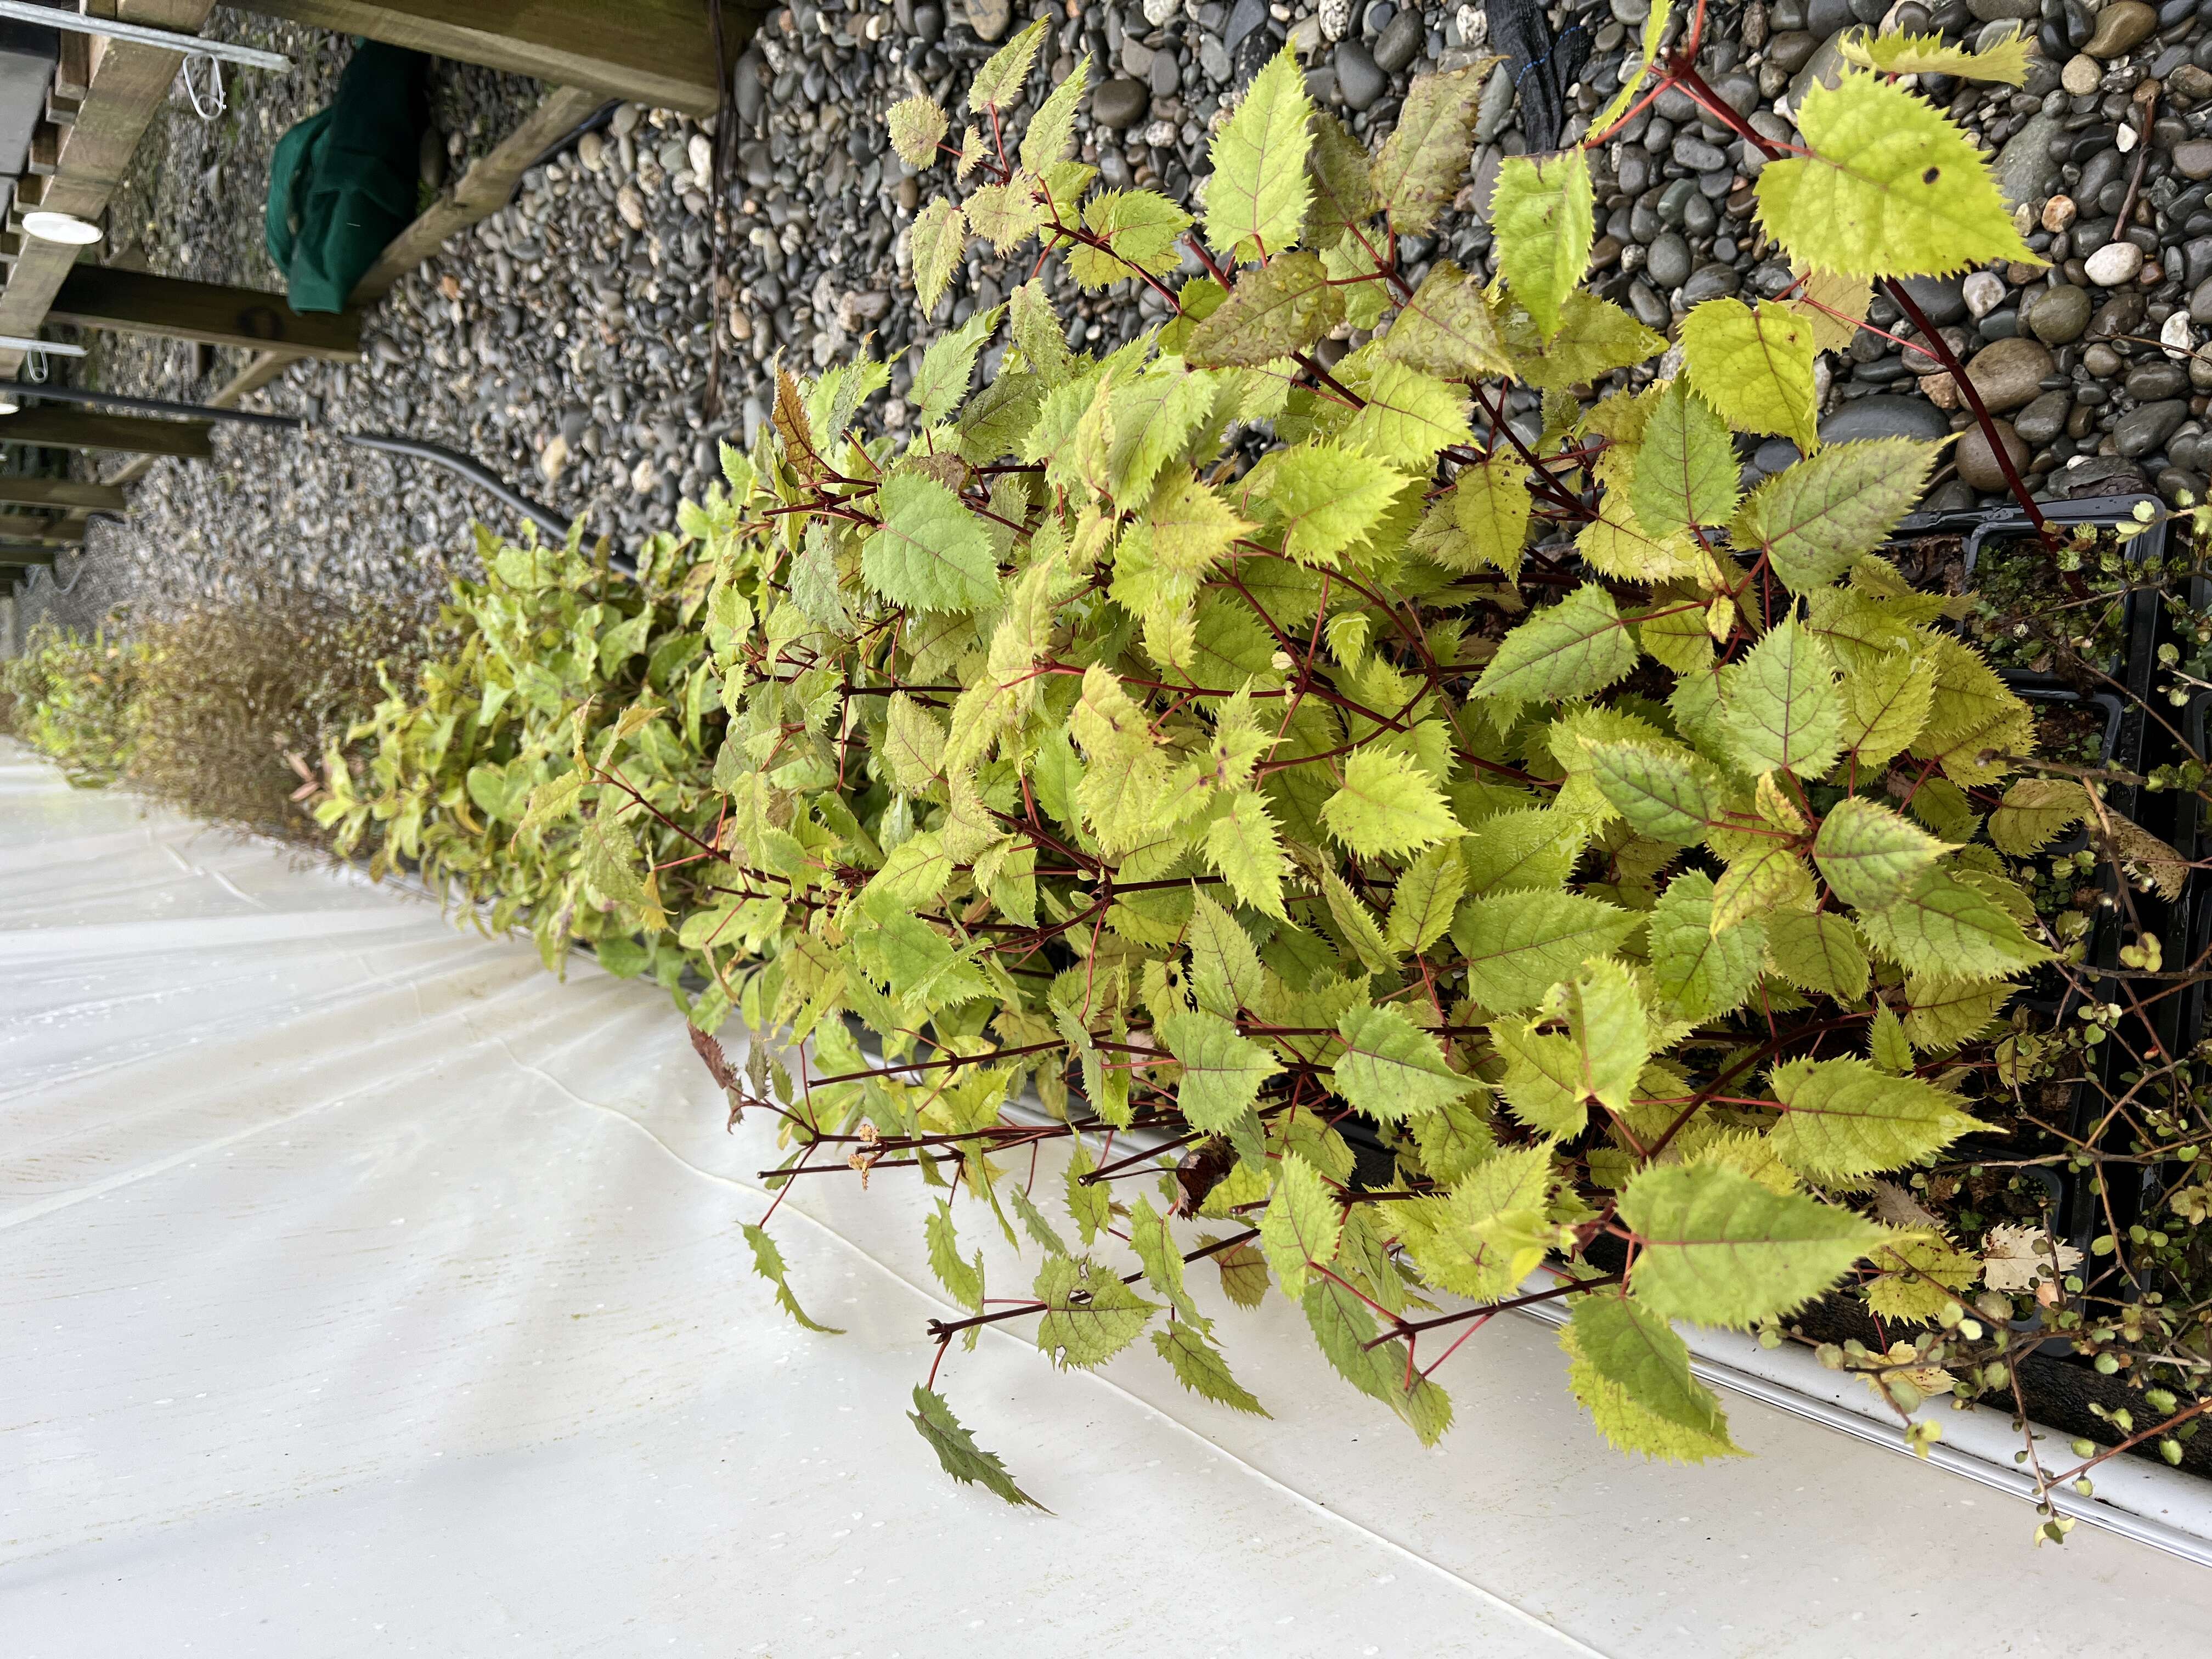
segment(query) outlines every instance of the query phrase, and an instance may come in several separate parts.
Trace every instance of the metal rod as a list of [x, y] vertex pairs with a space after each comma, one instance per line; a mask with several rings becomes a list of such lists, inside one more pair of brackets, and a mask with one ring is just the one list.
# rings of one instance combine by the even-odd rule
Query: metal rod
[[276, 72], [287, 72], [293, 67], [288, 57], [268, 51], [155, 27], [83, 15], [20, 0], [0, 0], [0, 17], [52, 29], [104, 36]]
[[[0, 335], [0, 348], [17, 349], [58, 356], [82, 357], [88, 355], [88, 349], [81, 345], [45, 340], [34, 337]], [[0, 4], [5, 4], [7, 0], [0, 0]]]
[[[550, 536], [565, 544], [571, 526], [551, 510], [519, 494], [480, 463], [448, 447], [387, 434], [342, 434], [345, 442], [368, 448], [432, 461], [481, 488], [512, 510], [532, 520]], [[635, 574], [635, 562], [630, 556], [617, 551], [610, 557], [612, 567], [626, 574]]]
[[306, 426], [303, 417], [257, 412], [198, 404], [146, 398], [43, 383], [0, 381], [0, 395], [12, 400], [33, 398], [74, 404], [108, 405], [137, 412], [179, 415], [299, 431]]

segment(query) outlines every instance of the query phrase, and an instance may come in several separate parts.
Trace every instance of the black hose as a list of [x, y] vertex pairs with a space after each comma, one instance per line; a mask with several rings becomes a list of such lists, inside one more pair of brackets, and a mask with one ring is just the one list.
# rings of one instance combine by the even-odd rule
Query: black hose
[[180, 415], [298, 431], [305, 427], [303, 417], [255, 412], [192, 403], [145, 398], [47, 384], [0, 382], [0, 392], [18, 402], [27, 398], [73, 404], [106, 405], [138, 412]]
[[[438, 465], [481, 488], [515, 512], [534, 521], [556, 542], [565, 544], [571, 526], [550, 510], [514, 491], [480, 463], [453, 450], [424, 441], [386, 434], [344, 434], [344, 442], [380, 451], [407, 455]], [[633, 556], [617, 551], [611, 555], [611, 567], [624, 574], [635, 576], [637, 568]]]

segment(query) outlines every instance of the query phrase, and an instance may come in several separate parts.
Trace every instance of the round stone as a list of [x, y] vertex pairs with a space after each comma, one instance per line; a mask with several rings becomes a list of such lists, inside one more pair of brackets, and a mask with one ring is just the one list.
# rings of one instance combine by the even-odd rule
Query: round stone
[[2041, 394], [2021, 410], [2014, 423], [2019, 437], [2033, 447], [2049, 443], [2063, 431], [2073, 404], [2069, 392], [2060, 389]]
[[[1978, 423], [1966, 430], [1954, 452], [1959, 477], [1978, 491], [1988, 494], [2008, 491], [2008, 481], [1986, 435]], [[2008, 422], [2001, 420], [1991, 422], [2015, 471], [2025, 470], [2031, 455], [2030, 448]]]
[[1355, 111], [1365, 111], [1384, 94], [1389, 80], [1365, 45], [1358, 40], [1347, 39], [1338, 45], [1333, 57], [1338, 87], [1346, 106]]
[[1125, 76], [1109, 80], [1097, 90], [1092, 98], [1092, 116], [1100, 125], [1123, 131], [1141, 123], [1149, 107], [1150, 89], [1144, 82]]
[[2053, 362], [2050, 351], [2036, 340], [2017, 337], [1986, 345], [1966, 366], [1967, 375], [1986, 407], [1995, 413], [2008, 410], [2029, 403], [2042, 392], [2041, 381], [2053, 372]]
[[1420, 54], [1426, 36], [1420, 9], [1416, 7], [1400, 10], [1383, 28], [1374, 46], [1373, 56], [1376, 64], [1384, 73], [1394, 76], [1409, 67]]
[[1820, 422], [1819, 435], [1823, 443], [1887, 437], [1903, 437], [1929, 442], [1948, 436], [1950, 428], [1943, 414], [1922, 398], [1877, 393], [1846, 402]]
[[2189, 415], [2189, 405], [2185, 400], [2176, 399], [2143, 404], [2122, 417], [2113, 429], [2113, 443], [2119, 455], [2129, 459], [2138, 459], [2156, 451]]
[[1692, 268], [1692, 255], [1686, 241], [1679, 233], [1670, 230], [1661, 234], [1650, 246], [1647, 267], [1650, 280], [1663, 291], [1679, 287], [1687, 280]]
[[2078, 216], [2078, 207], [2070, 197], [2060, 194], [2051, 197], [2045, 204], [2039, 220], [2042, 228], [2055, 234], [2069, 228]]
[[2133, 280], [2142, 268], [2146, 257], [2142, 249], [2132, 242], [2122, 240], [2107, 243], [2087, 256], [2084, 267], [2089, 280], [2103, 287], [2116, 287]]
[[2084, 54], [2077, 54], [2067, 62], [2061, 73], [2061, 83], [2066, 92], [2075, 96], [2085, 96], [2096, 92], [2101, 80], [2102, 68], [2094, 59]]
[[1967, 312], [1978, 320], [1986, 316], [2003, 301], [2007, 290], [2002, 279], [1986, 271], [1977, 271], [1968, 276], [1961, 284], [1962, 295]]
[[2027, 314], [2027, 326], [2035, 337], [2049, 345], [2066, 344], [2080, 337], [2090, 320], [2093, 302], [2086, 290], [2069, 284], [2039, 292]]
[[1012, 20], [1012, 0], [966, 0], [966, 13], [969, 26], [979, 39], [988, 43], [999, 41], [1005, 34]]
[[2196, 138], [2185, 141], [2174, 146], [2171, 153], [2172, 162], [2175, 170], [2191, 181], [2212, 178], [2212, 139]]
[[2157, 15], [2152, 7], [2140, 0], [2116, 0], [2096, 15], [2094, 29], [2081, 50], [2089, 57], [2105, 61], [2124, 54], [2149, 36], [2157, 26]]

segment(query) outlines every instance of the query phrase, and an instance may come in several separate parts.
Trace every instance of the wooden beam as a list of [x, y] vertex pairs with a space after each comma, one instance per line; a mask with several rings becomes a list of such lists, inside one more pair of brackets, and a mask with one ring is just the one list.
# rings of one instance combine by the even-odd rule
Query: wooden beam
[[0, 416], [0, 441], [65, 449], [111, 451], [197, 459], [209, 459], [211, 453], [210, 434], [212, 422], [202, 420], [176, 420], [102, 413], [88, 410], [47, 405], [27, 405], [14, 415]]
[[39, 565], [52, 566], [61, 549], [27, 544], [0, 542], [0, 567], [13, 566], [24, 569]]
[[[54, 176], [26, 178], [22, 185], [40, 186], [36, 191], [19, 189], [18, 204], [36, 204], [96, 222], [103, 216], [114, 190], [127, 171], [151, 118], [167, 97], [184, 58], [168, 48], [101, 39], [88, 42], [86, 59], [89, 85], [64, 142]], [[33, 240], [12, 266], [0, 295], [0, 334], [35, 337], [54, 295], [75, 264], [77, 249]], [[212, 9], [214, 0], [124, 0], [114, 9], [121, 20], [197, 33]], [[19, 349], [0, 349], [0, 378], [14, 378], [25, 356]]]
[[507, 139], [472, 165], [455, 185], [388, 246], [375, 264], [361, 278], [349, 298], [352, 306], [367, 306], [383, 297], [402, 277], [434, 255], [447, 239], [507, 205], [522, 175], [544, 151], [609, 101], [602, 90], [555, 86]]
[[[471, 0], [465, 5], [449, 0], [230, 0], [234, 9], [413, 48], [438, 56], [696, 115], [711, 114], [719, 105], [707, 0]], [[731, 61], [750, 38], [768, 5], [750, 0], [728, 0], [723, 9], [724, 47]]]
[[277, 345], [293, 354], [342, 362], [360, 360], [360, 313], [295, 313], [281, 294], [198, 282], [108, 266], [81, 264], [70, 270], [58, 289], [47, 312], [48, 320], [131, 333], [149, 334], [252, 349]]
[[123, 490], [112, 485], [67, 479], [0, 477], [0, 502], [21, 506], [80, 508], [122, 513], [128, 503]]
[[[246, 396], [279, 378], [296, 358], [286, 353], [272, 351], [258, 353], [230, 381], [204, 401], [215, 407], [238, 408]], [[118, 489], [134, 482], [150, 471], [157, 458], [142, 454], [104, 480]]]

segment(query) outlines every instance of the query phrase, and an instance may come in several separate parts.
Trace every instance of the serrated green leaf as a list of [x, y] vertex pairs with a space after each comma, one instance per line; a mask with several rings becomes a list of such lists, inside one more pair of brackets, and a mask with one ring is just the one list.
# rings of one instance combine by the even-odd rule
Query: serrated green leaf
[[1349, 1010], [1340, 1020], [1337, 1030], [1345, 1048], [1335, 1062], [1334, 1075], [1336, 1091], [1352, 1108], [1382, 1121], [1393, 1123], [1432, 1113], [1466, 1096], [1476, 1086], [1473, 1080], [1451, 1070], [1437, 1040], [1395, 1008], [1370, 1005]]
[[1871, 967], [1850, 921], [1835, 913], [1785, 912], [1771, 916], [1767, 924], [1769, 958], [1775, 972], [1789, 984], [1855, 1005], [1866, 995]]
[[1505, 349], [1480, 284], [1449, 259], [1436, 261], [1376, 346], [1381, 356], [1444, 380], [1467, 380], [1512, 373], [1513, 364]]
[[1841, 732], [1844, 749], [1856, 756], [1863, 775], [1890, 760], [1911, 744], [1924, 727], [1934, 700], [1934, 683], [1924, 665], [1908, 652], [1887, 653], [1869, 667], [1854, 666], [1842, 679], [1844, 713]]
[[917, 1410], [908, 1416], [937, 1455], [945, 1472], [961, 1483], [981, 1485], [1011, 1505], [1045, 1508], [1013, 1482], [997, 1455], [979, 1449], [969, 1431], [960, 1424], [941, 1396], [918, 1384], [913, 1395]]
[[924, 351], [908, 396], [916, 407], [916, 421], [923, 428], [942, 423], [967, 398], [975, 362], [1005, 312], [1001, 306], [976, 313], [965, 325], [939, 337]]
[[1087, 84], [1091, 58], [1085, 53], [1047, 97], [1026, 130], [1018, 156], [1022, 167], [1036, 173], [1066, 157], [1074, 136], [1073, 126], [1079, 101]]
[[1738, 551], [1763, 550], [1773, 572], [1791, 589], [1800, 593], [1830, 586], [1863, 556], [1878, 549], [1891, 530], [1920, 500], [1927, 474], [1943, 447], [1897, 437], [1832, 445], [1761, 482], [1746, 499], [1731, 527], [1731, 538]]
[[959, 204], [942, 197], [932, 199], [920, 212], [909, 233], [915, 286], [923, 316], [934, 312], [963, 255], [967, 232], [967, 218]]
[[1281, 1069], [1280, 1062], [1263, 1046], [1241, 1036], [1231, 1022], [1203, 1011], [1179, 1011], [1158, 1019], [1158, 1034], [1182, 1068], [1176, 1095], [1178, 1109], [1195, 1129], [1217, 1133], [1230, 1128], [1254, 1105], [1261, 1085]]
[[1361, 856], [1397, 855], [1419, 849], [1463, 833], [1432, 777], [1403, 754], [1370, 748], [1359, 750], [1344, 759], [1342, 785], [1322, 807], [1322, 819], [1334, 837]]
[[1372, 171], [1372, 187], [1376, 203], [1389, 213], [1391, 230], [1401, 235], [1426, 232], [1451, 199], [1463, 179], [1473, 145], [1476, 110], [1495, 58], [1487, 58], [1454, 71], [1418, 77], [1408, 91], [1391, 134], [1376, 155]]
[[1164, 479], [1145, 509], [1145, 522], [1150, 528], [1152, 554], [1164, 570], [1192, 575], [1205, 575], [1229, 554], [1237, 541], [1253, 529], [1217, 492], [1181, 469]]
[[980, 116], [994, 108], [1011, 108], [1018, 101], [1050, 25], [1045, 20], [1038, 20], [1000, 48], [978, 71], [970, 87], [969, 109]]
[[1156, 1211], [1147, 1198], [1140, 1195], [1132, 1203], [1129, 1218], [1130, 1240], [1150, 1285], [1175, 1309], [1179, 1322], [1186, 1322], [1201, 1334], [1211, 1332], [1212, 1322], [1201, 1315], [1186, 1290], [1183, 1258], [1164, 1216]]
[[1506, 635], [1474, 689], [1474, 695], [1528, 702], [1554, 702], [1592, 694], [1625, 678], [1635, 666], [1639, 650], [1629, 621], [1623, 620], [1607, 591], [1595, 582], [1583, 584], [1558, 604], [1532, 614]]
[[961, 1305], [978, 1313], [981, 1310], [984, 1283], [981, 1254], [977, 1252], [970, 1263], [959, 1255], [957, 1231], [948, 1201], [940, 1200], [925, 1223], [927, 1253], [933, 1272], [950, 1296]]
[[1865, 797], [1853, 796], [1838, 802], [1824, 818], [1812, 848], [1815, 862], [1838, 899], [1856, 909], [1879, 908], [1899, 897], [1947, 848], [1945, 844], [1896, 812]]
[[1763, 919], [1782, 911], [1812, 910], [1818, 898], [1811, 866], [1786, 841], [1756, 839], [1730, 857], [1714, 889], [1711, 924], [1717, 933], [1725, 932], [1753, 919]]
[[996, 252], [1004, 254], [1041, 231], [1046, 218], [1042, 182], [1029, 170], [1018, 167], [1008, 179], [980, 187], [970, 195], [964, 204], [969, 233], [989, 240]]
[[948, 118], [943, 108], [932, 98], [917, 94], [894, 105], [885, 116], [891, 148], [907, 165], [918, 170], [927, 167], [937, 159], [938, 147], [948, 131]]
[[1285, 917], [1281, 883], [1290, 866], [1276, 823], [1258, 793], [1249, 790], [1233, 795], [1225, 811], [1208, 826], [1205, 845], [1208, 863], [1227, 881], [1241, 902], [1279, 919]]
[[1096, 1168], [1087, 1149], [1079, 1139], [1072, 1146], [1069, 1160], [1063, 1173], [1066, 1206], [1071, 1218], [1076, 1223], [1082, 1243], [1087, 1248], [1112, 1224], [1109, 1194], [1103, 1185], [1084, 1181]]
[[1045, 1306], [1036, 1333], [1037, 1347], [1057, 1365], [1091, 1369], [1101, 1365], [1136, 1340], [1159, 1306], [1137, 1296], [1117, 1275], [1084, 1259], [1049, 1255], [1042, 1265], [1031, 1294]]
[[1316, 254], [1302, 251], [1275, 257], [1266, 265], [1244, 273], [1220, 307], [1192, 329], [1183, 353], [1188, 362], [1200, 368], [1257, 367], [1308, 349], [1344, 319], [1344, 301]]
[[1285, 1293], [1296, 1301], [1303, 1297], [1311, 1266], [1326, 1266], [1336, 1258], [1342, 1221], [1341, 1206], [1321, 1175], [1300, 1156], [1288, 1152], [1276, 1162], [1267, 1206], [1259, 1221], [1260, 1243]]
[[1567, 293], [1561, 305], [1558, 331], [1547, 340], [1525, 310], [1516, 308], [1500, 319], [1498, 331], [1516, 377], [1541, 390], [1563, 392], [1597, 380], [1612, 370], [1640, 364], [1668, 349], [1666, 339], [1644, 326], [1627, 311], [1580, 288]]
[[[1224, 1293], [1237, 1305], [1248, 1309], [1258, 1308], [1264, 1302], [1271, 1279], [1265, 1257], [1252, 1242], [1248, 1240], [1218, 1252], [1211, 1258], [1216, 1264]], [[1213, 1243], [1201, 1238], [1200, 1248]]]
[[1821, 270], [1878, 277], [1945, 274], [1998, 260], [2033, 262], [1998, 189], [1988, 156], [1977, 150], [1961, 130], [1919, 97], [1869, 75], [1846, 72], [1833, 88], [1815, 82], [1796, 114], [1809, 155], [1768, 163], [1756, 182], [1760, 218], [1771, 234], [1792, 253]]
[[1615, 1449], [1674, 1462], [1702, 1462], [1720, 1457], [1746, 1455], [1729, 1437], [1725, 1419], [1715, 1407], [1717, 1426], [1711, 1431], [1688, 1427], [1644, 1407], [1629, 1389], [1600, 1370], [1581, 1352], [1575, 1323], [1561, 1328], [1559, 1343], [1571, 1359], [1568, 1386], [1590, 1415], [1595, 1426]]
[[[1669, 1325], [1632, 1298], [1616, 1292], [1600, 1292], [1573, 1299], [1570, 1326], [1573, 1352], [1593, 1371], [1622, 1390], [1636, 1408], [1707, 1442], [1729, 1443], [1727, 1421], [1716, 1396], [1692, 1377], [1688, 1346]], [[1665, 1456], [1669, 1441], [1662, 1438], [1657, 1445], [1624, 1447]]]
[[1105, 250], [1084, 243], [1066, 244], [1070, 273], [1085, 289], [1101, 289], [1124, 279], [1134, 279], [1139, 271], [1162, 276], [1174, 271], [1181, 262], [1176, 242], [1193, 222], [1190, 215], [1155, 192], [1138, 191], [1102, 191], [1084, 205], [1083, 221], [1086, 229], [1106, 242]]
[[1294, 51], [1287, 45], [1254, 76], [1243, 100], [1213, 140], [1211, 151], [1213, 171], [1206, 192], [1206, 236], [1210, 246], [1241, 263], [1286, 252], [1296, 246], [1310, 196], [1305, 168], [1312, 104]]
[[1460, 471], [1452, 497], [1455, 522], [1462, 536], [1466, 558], [1452, 562], [1455, 568], [1474, 569], [1485, 563], [1517, 579], [1533, 505], [1528, 487], [1530, 470], [1516, 455], [1493, 453], [1486, 460]]
[[1406, 476], [1375, 457], [1324, 441], [1313, 441], [1268, 454], [1243, 481], [1239, 500], [1244, 512], [1282, 529], [1284, 555], [1310, 564], [1331, 565], [1346, 549], [1366, 545], [1386, 514], [1409, 484]]
[[1937, 1151], [1983, 1124], [1960, 1109], [1958, 1097], [1917, 1079], [1885, 1074], [1856, 1057], [1826, 1060], [1795, 1060], [1773, 1068], [1769, 1088], [1784, 1114], [1768, 1138], [1777, 1155], [1794, 1170], [1821, 1180], [1845, 1179], [1899, 1168]]
[[[1547, 996], [1536, 1020], [1492, 1024], [1492, 1042], [1508, 1066], [1499, 1087], [1518, 1118], [1546, 1134], [1570, 1139], [1584, 1127], [1592, 1102], [1623, 1115], [1629, 1110], [1634, 1089], [1650, 1056], [1647, 1024], [1641, 1000], [1626, 967], [1608, 958], [1597, 958]], [[1568, 1024], [1565, 1034], [1541, 1034], [1540, 1025], [1562, 1019]]]
[[1702, 871], [1686, 871], [1670, 882], [1650, 915], [1650, 946], [1653, 975], [1662, 1012], [1695, 1025], [1741, 1006], [1758, 983], [1765, 958], [1765, 922], [1755, 917], [1716, 933], [1712, 926], [1715, 885], [1711, 878]]
[[1725, 720], [1744, 768], [1755, 773], [1783, 769], [1806, 778], [1816, 778], [1832, 765], [1841, 749], [1841, 703], [1833, 663], [1820, 641], [1791, 617], [1770, 630], [1742, 661], [1723, 671], [1722, 679]]
[[1425, 852], [1400, 874], [1385, 929], [1389, 946], [1406, 954], [1420, 954], [1449, 930], [1455, 908], [1465, 890], [1466, 871], [1462, 856], [1454, 846], [1446, 842]]
[[1152, 1334], [1154, 1346], [1187, 1389], [1214, 1402], [1263, 1418], [1270, 1415], [1252, 1394], [1236, 1381], [1219, 1350], [1188, 1322], [1180, 1320]]
[[1388, 975], [1395, 969], [1395, 958], [1373, 915], [1332, 868], [1322, 867], [1317, 875], [1332, 918], [1352, 955], [1373, 973]]
[[1696, 526], [1726, 522], [1735, 507], [1741, 469], [1726, 422], [1677, 375], [1657, 398], [1646, 422], [1630, 494], [1635, 519], [1650, 533], [1662, 537]]
[[2026, 857], [2041, 849], [2058, 835], [2088, 817], [2091, 804], [2085, 787], [2074, 779], [2024, 778], [2009, 787], [2000, 806], [1989, 816], [1989, 837], [1999, 849], [2014, 857]]
[[827, 1334], [843, 1334], [842, 1328], [828, 1327], [812, 1319], [802, 1309], [787, 1283], [786, 1266], [775, 1240], [757, 1224], [744, 1224], [741, 1230], [752, 1252], [756, 1273], [775, 1287], [776, 1304], [797, 1323], [807, 1330]]
[[1755, 309], [1734, 298], [1706, 301], [1692, 308], [1680, 327], [1687, 373], [1694, 387], [1734, 428], [1788, 436], [1809, 453], [1817, 443], [1813, 372], [1815, 352], [1812, 328], [1787, 306], [1760, 300]]
[[1981, 51], [1970, 51], [1947, 44], [1942, 35], [1899, 33], [1880, 35], [1849, 33], [1839, 38], [1838, 46], [1845, 62], [1889, 75], [1938, 75], [2017, 86], [2023, 85], [2027, 75], [2028, 40], [2018, 33], [1997, 40]]
[[861, 569], [872, 590], [895, 605], [923, 611], [965, 611], [995, 603], [1000, 596], [999, 571], [990, 540], [981, 524], [946, 486], [920, 472], [906, 471], [890, 476], [875, 499], [883, 520], [862, 548]]
[[1937, 865], [1922, 871], [1899, 896], [1884, 907], [1859, 910], [1858, 921], [1870, 945], [1912, 974], [1931, 981], [1986, 981], [2010, 976], [2050, 958], [2050, 951], [2027, 938], [2012, 915], [1979, 889]]
[[1508, 156], [1502, 162], [1488, 215], [1495, 235], [1501, 274], [1511, 295], [1528, 313], [1540, 340], [1548, 341], [1559, 332], [1562, 302], [1586, 272], [1595, 233], [1594, 197], [1585, 154], [1577, 147], [1551, 157]]
[[1638, 1247], [1630, 1286], [1646, 1308], [1662, 1317], [1741, 1328], [1796, 1309], [1830, 1287], [1882, 1235], [1880, 1228], [1847, 1210], [1802, 1195], [1778, 1194], [1736, 1170], [1717, 1164], [1651, 1166], [1638, 1173], [1620, 1195], [1619, 1214], [1637, 1237]]
[[1686, 751], [1669, 751], [1632, 742], [1601, 743], [1583, 740], [1593, 777], [1606, 799], [1639, 833], [1663, 841], [1689, 843], [1704, 839], [1708, 825], [1723, 818], [1727, 788], [1719, 774], [1706, 763]]
[[1510, 1296], [1541, 1261], [1558, 1235], [1546, 1216], [1554, 1181], [1553, 1143], [1547, 1142], [1496, 1153], [1476, 1164], [1444, 1198], [1419, 1198], [1397, 1208], [1404, 1245], [1428, 1283], [1449, 1293], [1488, 1303]]
[[1535, 1005], [1556, 984], [1574, 975], [1589, 958], [1611, 955], [1644, 922], [1642, 917], [1597, 899], [1573, 893], [1535, 890], [1502, 893], [1466, 900], [1455, 920], [1451, 938], [1467, 960], [1469, 993], [1478, 1004], [1494, 1013], [1513, 1012]]
[[1363, 353], [1357, 368], [1349, 360], [1338, 367], [1337, 377], [1365, 404], [1337, 429], [1339, 437], [1364, 452], [1418, 472], [1427, 473], [1442, 449], [1470, 444], [1474, 435], [1468, 419], [1468, 401], [1462, 391], [1416, 368]]
[[1323, 110], [1315, 115], [1311, 127], [1312, 141], [1306, 162], [1312, 188], [1303, 238], [1309, 246], [1327, 250], [1336, 243], [1346, 230], [1371, 216], [1376, 209], [1369, 153], [1334, 114]]

